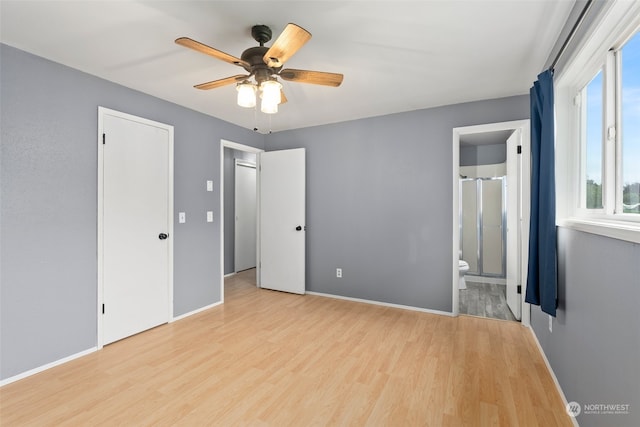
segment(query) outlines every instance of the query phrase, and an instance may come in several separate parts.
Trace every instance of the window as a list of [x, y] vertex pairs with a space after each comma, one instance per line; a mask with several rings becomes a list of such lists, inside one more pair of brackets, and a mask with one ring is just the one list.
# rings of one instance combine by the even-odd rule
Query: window
[[555, 71], [556, 143], [556, 192], [557, 217], [559, 225], [640, 243], [640, 2], [613, 0], [605, 3], [592, 19], [591, 26], [575, 45], [565, 64]]
[[619, 51], [620, 59], [620, 73], [621, 121], [621, 154], [622, 212], [640, 214], [640, 32], [634, 35]]
[[583, 170], [584, 180], [583, 200], [587, 209], [602, 209], [603, 205], [602, 198], [602, 179], [603, 161], [602, 151], [603, 119], [603, 91], [602, 72], [598, 71], [597, 75], [591, 81], [581, 92], [581, 100], [583, 108], [582, 114], [583, 120], [583, 153], [584, 157]]
[[621, 214], [640, 214], [640, 32], [635, 32], [630, 39], [617, 48], [610, 49], [602, 59], [602, 68], [598, 69], [593, 77], [578, 93], [580, 112], [581, 192], [579, 207], [589, 214], [593, 213], [614, 215]]

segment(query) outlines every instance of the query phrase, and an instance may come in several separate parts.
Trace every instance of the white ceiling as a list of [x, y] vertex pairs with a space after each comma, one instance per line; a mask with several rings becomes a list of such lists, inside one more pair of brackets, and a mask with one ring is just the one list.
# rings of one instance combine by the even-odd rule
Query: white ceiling
[[[0, 40], [4, 43], [120, 84], [248, 128], [278, 131], [444, 105], [527, 93], [536, 76], [541, 71], [575, 0], [533, 0], [379, 1], [186, 1], [118, 1], [0, 0]], [[177, 45], [173, 41], [180, 36], [190, 37], [238, 57], [244, 49], [257, 45], [250, 35], [251, 25], [266, 24], [272, 28], [275, 39], [288, 22], [293, 22], [313, 33], [313, 37], [284, 67], [344, 73], [343, 85], [336, 88], [283, 81], [288, 103], [281, 106], [278, 114], [269, 116], [236, 106], [234, 85], [205, 92], [192, 88], [196, 84], [245, 72], [240, 68]]]

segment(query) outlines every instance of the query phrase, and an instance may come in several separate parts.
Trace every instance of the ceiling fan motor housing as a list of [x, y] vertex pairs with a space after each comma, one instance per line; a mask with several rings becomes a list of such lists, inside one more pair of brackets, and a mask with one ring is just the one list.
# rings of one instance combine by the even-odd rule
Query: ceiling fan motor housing
[[245, 50], [241, 55], [241, 59], [250, 65], [250, 68], [246, 70], [253, 74], [257, 82], [261, 83], [266, 80], [270, 79], [270, 77], [278, 72], [279, 68], [268, 67], [263, 60], [264, 55], [270, 48], [263, 46], [252, 47]]

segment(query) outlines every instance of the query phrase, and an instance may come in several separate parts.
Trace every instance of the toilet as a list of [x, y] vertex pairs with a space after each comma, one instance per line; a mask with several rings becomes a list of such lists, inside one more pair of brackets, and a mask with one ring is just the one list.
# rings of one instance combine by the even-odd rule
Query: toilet
[[467, 262], [461, 259], [459, 261], [459, 289], [464, 290], [462, 289], [467, 289], [467, 288], [464, 276], [469, 269], [469, 266]]

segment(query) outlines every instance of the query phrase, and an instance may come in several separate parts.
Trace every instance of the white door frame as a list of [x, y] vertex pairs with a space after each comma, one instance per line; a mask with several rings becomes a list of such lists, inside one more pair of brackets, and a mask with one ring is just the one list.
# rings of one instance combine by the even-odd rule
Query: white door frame
[[174, 193], [174, 127], [169, 125], [99, 106], [98, 111], [98, 164], [97, 239], [97, 270], [98, 274], [97, 287], [97, 349], [103, 348], [103, 326], [102, 309], [104, 284], [103, 277], [104, 273], [103, 252], [104, 210], [104, 146], [103, 142], [104, 126], [104, 116], [108, 115], [163, 129], [168, 132], [169, 139], [168, 172], [169, 176], [168, 183], [168, 233], [170, 237], [167, 241], [169, 258], [168, 267], [168, 305], [167, 309], [169, 322], [174, 321], [173, 310], [173, 297], [174, 293], [173, 284], [173, 251], [174, 229], [173, 225]]
[[528, 253], [528, 244], [530, 201], [530, 121], [528, 119], [514, 121], [494, 123], [479, 125], [453, 128], [453, 137], [452, 157], [453, 165], [452, 185], [453, 193], [452, 232], [453, 239], [452, 264], [452, 315], [459, 316], [459, 291], [458, 287], [459, 269], [459, 196], [460, 156], [460, 136], [463, 135], [517, 129], [521, 130], [523, 148], [522, 153], [522, 190], [521, 198], [523, 222], [521, 246], [522, 256], [521, 261], [522, 307], [522, 316], [521, 321], [524, 326], [530, 326], [530, 304], [525, 302]]
[[[265, 150], [223, 139], [221, 139], [220, 150], [220, 204], [221, 208], [220, 233], [220, 287], [221, 303], [224, 303], [224, 224], [225, 218], [224, 211], [224, 148], [230, 148], [235, 150], [257, 154]], [[259, 225], [259, 220], [256, 231], [257, 259], [256, 276], [259, 288], [260, 266], [259, 262], [260, 258], [260, 254], [259, 250], [260, 244], [259, 238], [260, 234]], [[257, 199], [257, 217], [259, 217], [260, 208], [259, 197]], [[259, 156], [256, 156], [256, 168], [259, 169]], [[259, 191], [259, 174], [257, 174], [257, 191]]]

